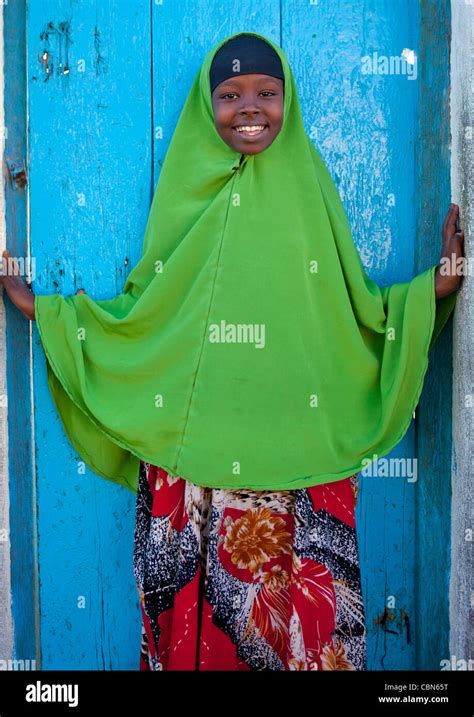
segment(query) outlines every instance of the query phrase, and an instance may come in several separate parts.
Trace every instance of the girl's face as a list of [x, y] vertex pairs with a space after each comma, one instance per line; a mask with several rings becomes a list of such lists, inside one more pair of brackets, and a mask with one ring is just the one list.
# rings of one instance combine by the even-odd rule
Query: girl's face
[[[212, 94], [215, 127], [222, 138], [236, 152], [247, 154], [257, 154], [267, 148], [274, 140], [282, 127], [284, 104], [284, 85], [281, 79], [262, 74], [242, 74], [226, 79], [215, 88]], [[238, 129], [243, 127], [256, 128], [251, 130]]]

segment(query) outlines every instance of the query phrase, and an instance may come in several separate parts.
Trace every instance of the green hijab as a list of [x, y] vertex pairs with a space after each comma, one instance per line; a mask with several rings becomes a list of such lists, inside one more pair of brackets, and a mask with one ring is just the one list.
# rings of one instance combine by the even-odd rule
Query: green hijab
[[237, 32], [218, 43], [207, 55], [193, 83], [178, 122], [159, 177], [145, 231], [142, 257], [126, 279], [123, 292], [110, 300], [95, 300], [87, 295], [35, 295], [36, 320], [46, 358], [49, 386], [67, 436], [80, 457], [96, 474], [137, 492], [140, 458], [199, 485], [231, 489], [282, 490], [302, 488], [342, 479], [362, 469], [365, 463], [390, 452], [407, 431], [421, 392], [431, 347], [453, 309], [458, 292], [436, 302], [434, 290], [434, 265], [410, 281], [381, 288], [367, 276], [356, 248], [339, 194], [323, 161], [305, 131], [294, 77], [283, 50], [263, 36], [281, 58], [285, 80], [283, 127], [272, 144], [256, 155], [240, 155], [223, 141], [215, 128], [209, 79], [210, 64], [217, 50]]

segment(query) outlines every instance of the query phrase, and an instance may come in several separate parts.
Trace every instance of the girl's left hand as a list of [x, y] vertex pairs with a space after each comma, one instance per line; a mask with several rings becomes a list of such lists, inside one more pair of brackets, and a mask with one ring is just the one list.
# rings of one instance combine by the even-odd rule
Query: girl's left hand
[[[437, 268], [435, 274], [435, 290], [436, 300], [450, 294], [457, 290], [461, 285], [463, 274], [457, 263], [458, 258], [463, 257], [463, 248], [464, 234], [463, 230], [456, 231], [456, 225], [459, 215], [459, 205], [451, 203], [443, 224], [442, 233], [442, 251], [440, 260], [440, 264]], [[449, 261], [441, 261], [445, 256]]]

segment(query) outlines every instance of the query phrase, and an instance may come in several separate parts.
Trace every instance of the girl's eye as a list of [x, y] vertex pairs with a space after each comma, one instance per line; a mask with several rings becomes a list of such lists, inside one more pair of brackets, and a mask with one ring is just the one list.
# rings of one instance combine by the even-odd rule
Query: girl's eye
[[[234, 93], [230, 92], [228, 93], [226, 93], [220, 97], [223, 99], [224, 99], [230, 96], [234, 96], [238, 93]], [[269, 91], [262, 91], [258, 94], [270, 95], [274, 95], [277, 93], [267, 90]]]

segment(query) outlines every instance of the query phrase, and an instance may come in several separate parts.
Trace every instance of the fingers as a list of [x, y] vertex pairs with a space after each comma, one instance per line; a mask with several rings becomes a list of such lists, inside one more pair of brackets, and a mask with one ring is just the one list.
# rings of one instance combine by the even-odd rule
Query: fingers
[[456, 230], [459, 217], [459, 207], [457, 204], [451, 203], [443, 224], [443, 239], [446, 241], [452, 239], [454, 235], [458, 235], [463, 234], [461, 229], [458, 233]]
[[21, 274], [19, 265], [15, 257], [11, 257], [9, 250], [5, 249], [2, 252], [2, 258], [7, 261], [6, 270], [4, 276], [9, 278], [13, 277], [13, 278], [17, 277]]
[[443, 233], [454, 233], [456, 228], [456, 223], [459, 213], [459, 207], [457, 204], [451, 203], [443, 224]]

